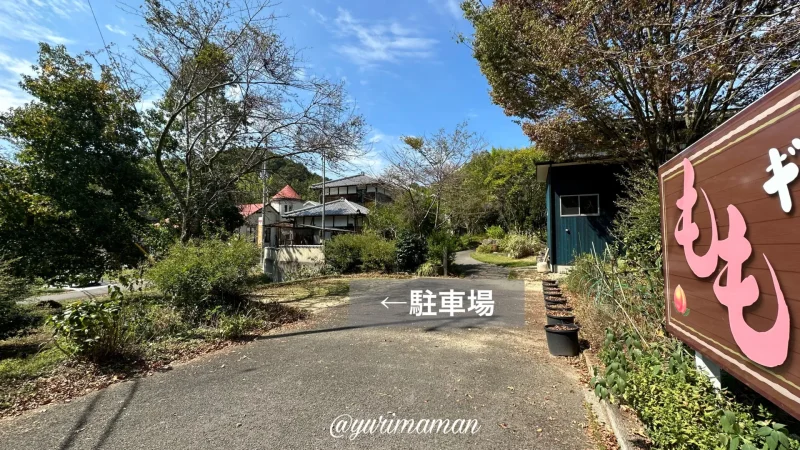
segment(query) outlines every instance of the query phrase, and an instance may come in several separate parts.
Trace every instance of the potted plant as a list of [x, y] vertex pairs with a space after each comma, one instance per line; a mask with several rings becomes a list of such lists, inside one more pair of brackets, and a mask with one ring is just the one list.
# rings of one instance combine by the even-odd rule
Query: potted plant
[[545, 297], [545, 305], [562, 305], [566, 304], [566, 299], [561, 298], [557, 297]]
[[573, 308], [565, 304], [546, 304], [546, 310], [549, 311], [567, 311], [572, 312]]
[[554, 325], [545, 325], [545, 329], [549, 352], [555, 356], [577, 356], [579, 352], [579, 346], [578, 335], [579, 327], [574, 324], [558, 324]]
[[563, 297], [561, 293], [545, 293], [544, 296], [545, 301], [552, 300], [561, 300], [564, 298]]
[[559, 283], [557, 280], [552, 280], [544, 279], [546, 280], [542, 280], [543, 286], [548, 287], [558, 287]]
[[548, 309], [546, 312], [547, 322], [548, 325], [569, 324], [574, 323], [575, 317], [572, 311], [568, 310], [552, 310]]

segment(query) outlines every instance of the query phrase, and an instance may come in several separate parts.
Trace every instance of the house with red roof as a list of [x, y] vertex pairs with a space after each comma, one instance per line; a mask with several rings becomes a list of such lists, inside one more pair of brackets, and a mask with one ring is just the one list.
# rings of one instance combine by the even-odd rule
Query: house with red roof
[[288, 183], [287, 185], [271, 198], [270, 204], [274, 210], [276, 210], [280, 215], [283, 220], [285, 214], [304, 207], [305, 202], [301, 197]]
[[[238, 208], [244, 220], [244, 224], [235, 231], [240, 235], [249, 241], [260, 244], [259, 235], [259, 224], [262, 218], [262, 202], [255, 204], [249, 204], [239, 205]], [[267, 205], [266, 216], [266, 223], [271, 224], [280, 221], [280, 215], [271, 205]]]

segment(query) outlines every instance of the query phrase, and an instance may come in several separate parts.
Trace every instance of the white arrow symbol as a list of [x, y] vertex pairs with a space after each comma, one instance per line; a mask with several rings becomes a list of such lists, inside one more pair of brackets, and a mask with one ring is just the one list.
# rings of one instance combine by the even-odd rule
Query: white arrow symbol
[[387, 297], [380, 303], [388, 309], [390, 307], [387, 305], [392, 304], [405, 304], [408, 302], [388, 302], [389, 297]]

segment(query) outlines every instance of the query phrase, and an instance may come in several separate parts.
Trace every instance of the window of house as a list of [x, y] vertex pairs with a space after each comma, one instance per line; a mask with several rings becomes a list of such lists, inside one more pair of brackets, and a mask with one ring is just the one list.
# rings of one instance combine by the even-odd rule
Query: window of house
[[284, 213], [289, 211], [288, 209], [288, 205], [283, 205]]
[[600, 214], [599, 207], [599, 194], [586, 194], [582, 195], [565, 195], [560, 197], [560, 214], [562, 217], [569, 216], [596, 216]]

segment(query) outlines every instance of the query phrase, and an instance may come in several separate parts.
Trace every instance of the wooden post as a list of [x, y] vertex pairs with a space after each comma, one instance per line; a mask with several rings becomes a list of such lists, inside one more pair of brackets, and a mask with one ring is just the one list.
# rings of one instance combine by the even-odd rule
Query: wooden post
[[447, 248], [443, 248], [443, 270], [444, 276], [448, 276], [448, 257]]

